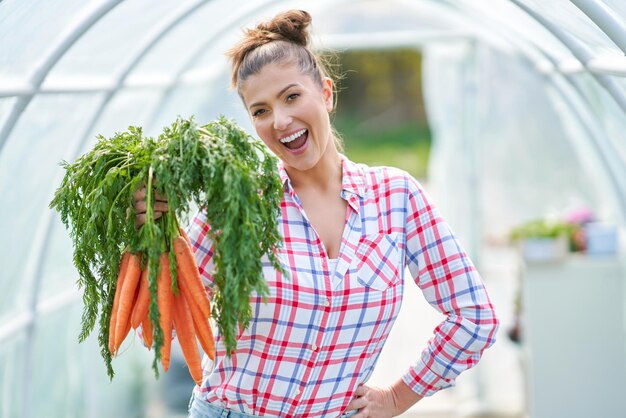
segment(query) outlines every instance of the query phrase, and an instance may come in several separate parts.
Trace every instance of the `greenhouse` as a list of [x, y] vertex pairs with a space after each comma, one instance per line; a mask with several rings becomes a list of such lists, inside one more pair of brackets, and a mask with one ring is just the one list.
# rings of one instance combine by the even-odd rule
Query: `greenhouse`
[[[75, 261], [73, 235], [51, 203], [67, 172], [61, 162], [72, 163], [94, 148], [98, 138], [109, 138], [134, 126], [155, 139], [180, 116], [206, 124], [224, 116], [258, 139], [254, 123], [232, 83], [227, 51], [241, 38], [243, 31], [290, 9], [304, 9], [311, 15], [312, 46], [329, 61], [337, 86], [332, 122], [344, 141], [340, 152], [358, 164], [397, 167], [418, 179], [465, 248], [485, 284], [499, 322], [495, 341], [476, 366], [460, 375], [453, 386], [417, 402], [400, 416], [435, 418], [553, 418], [626, 417], [626, 147], [626, 2], [619, 0], [377, 0], [258, 1], [194, 0], [175, 2], [148, 0], [0, 0], [0, 188], [3, 192], [0, 312], [0, 418], [33, 418], [186, 417], [195, 385], [176, 338], [172, 342], [170, 368], [156, 377], [152, 367], [155, 354], [132, 329], [113, 358], [114, 378], [108, 376], [98, 339], [98, 324], [86, 339], [79, 343], [86, 299]], [[372, 373], [359, 383], [386, 389], [417, 361], [443, 318], [412, 280], [405, 262], [403, 305]], [[291, 412], [280, 416], [344, 416], [338, 412], [319, 415]], [[191, 214], [180, 222], [185, 228], [191, 221]]]

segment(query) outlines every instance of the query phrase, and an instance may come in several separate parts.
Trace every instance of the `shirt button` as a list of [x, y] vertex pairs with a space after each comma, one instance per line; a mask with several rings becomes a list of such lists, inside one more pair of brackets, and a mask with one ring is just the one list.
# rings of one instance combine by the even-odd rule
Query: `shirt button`
[[312, 349], [313, 351], [317, 351], [318, 347], [314, 344], [313, 346], [312, 344]]
[[298, 396], [300, 394], [300, 390], [298, 389], [296, 389], [294, 393], [295, 396]]
[[330, 300], [328, 299], [327, 298], [324, 302], [324, 306], [329, 307], [330, 305]]

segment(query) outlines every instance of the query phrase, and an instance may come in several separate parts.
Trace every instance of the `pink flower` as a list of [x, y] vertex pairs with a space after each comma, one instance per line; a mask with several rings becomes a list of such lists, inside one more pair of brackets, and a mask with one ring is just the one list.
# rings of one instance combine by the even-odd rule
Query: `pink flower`
[[565, 215], [565, 221], [570, 224], [582, 225], [594, 220], [594, 216], [592, 211], [585, 207], [575, 209], [571, 210]]

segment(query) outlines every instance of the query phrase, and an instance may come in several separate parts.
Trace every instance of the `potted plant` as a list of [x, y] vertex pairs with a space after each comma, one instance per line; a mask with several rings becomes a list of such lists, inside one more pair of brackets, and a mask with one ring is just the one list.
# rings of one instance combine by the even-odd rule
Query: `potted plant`
[[519, 245], [524, 259], [531, 261], [547, 261], [563, 259], [569, 251], [571, 238], [578, 226], [564, 221], [544, 219], [536, 219], [527, 222], [517, 227], [513, 228], [510, 235], [511, 240]]

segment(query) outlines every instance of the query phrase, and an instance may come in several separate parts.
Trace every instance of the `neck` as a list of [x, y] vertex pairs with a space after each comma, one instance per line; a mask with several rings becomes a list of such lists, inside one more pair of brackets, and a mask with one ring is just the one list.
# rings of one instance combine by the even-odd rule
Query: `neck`
[[334, 192], [341, 189], [342, 181], [342, 165], [340, 156], [333, 144], [330, 144], [326, 149], [322, 157], [315, 166], [303, 172], [292, 167], [285, 167], [291, 181], [292, 186], [296, 189], [308, 189], [323, 192]]

